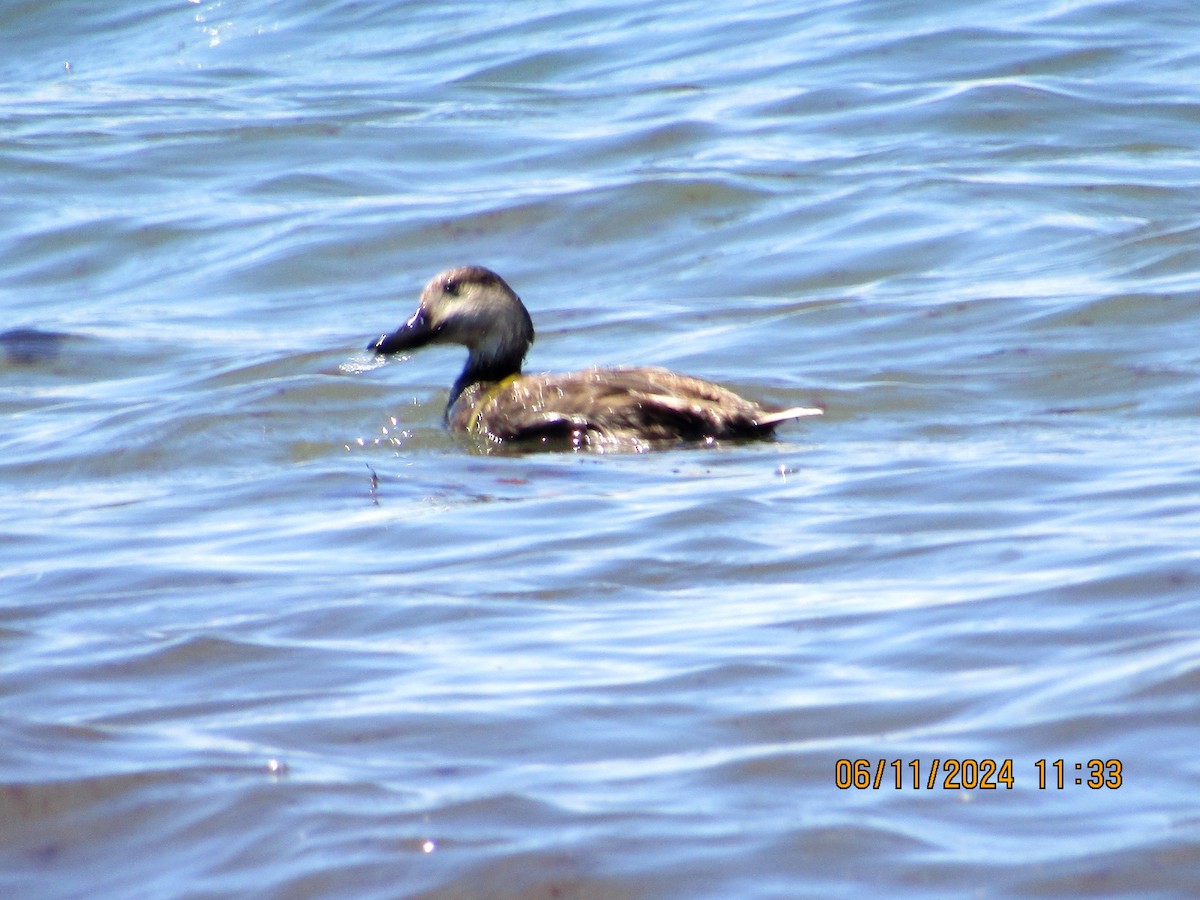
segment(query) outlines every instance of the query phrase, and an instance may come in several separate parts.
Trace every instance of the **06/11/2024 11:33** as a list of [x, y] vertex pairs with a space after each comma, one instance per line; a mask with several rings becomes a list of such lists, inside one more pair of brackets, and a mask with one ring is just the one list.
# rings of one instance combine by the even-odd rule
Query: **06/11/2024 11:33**
[[[840, 789], [880, 789], [885, 786], [892, 786], [896, 789], [993, 790], [1003, 787], [1010, 790], [1016, 785], [1013, 760], [934, 758], [923, 764], [921, 759], [905, 760], [838, 759], [835, 765], [835, 786]], [[1119, 759], [1094, 759], [1073, 764], [1075, 786], [1085, 786], [1092, 790], [1117, 789], [1123, 785], [1123, 764]], [[1071, 764], [1062, 759], [1052, 760], [1040, 759], [1033, 764], [1037, 772], [1037, 786], [1039, 790], [1053, 789], [1064, 790], [1072, 779], [1068, 773]]]

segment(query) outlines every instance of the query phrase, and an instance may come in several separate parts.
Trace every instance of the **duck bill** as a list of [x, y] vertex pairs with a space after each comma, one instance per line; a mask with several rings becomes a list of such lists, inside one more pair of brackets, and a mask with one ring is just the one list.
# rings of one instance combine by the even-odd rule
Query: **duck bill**
[[366, 349], [373, 350], [379, 356], [417, 348], [429, 343], [436, 335], [436, 330], [432, 328], [422, 310], [418, 310], [410, 319], [394, 332], [380, 336], [377, 340], [368, 345]]

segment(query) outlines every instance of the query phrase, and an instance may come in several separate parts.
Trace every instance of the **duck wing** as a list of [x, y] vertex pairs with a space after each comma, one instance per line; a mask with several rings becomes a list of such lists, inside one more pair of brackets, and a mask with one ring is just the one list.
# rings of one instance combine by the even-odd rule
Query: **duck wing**
[[520, 375], [464, 395], [451, 414], [451, 427], [486, 435], [494, 440], [565, 439], [577, 446], [639, 445], [649, 443], [766, 436], [782, 421], [817, 414], [821, 411], [801, 408], [773, 412], [716, 384], [658, 367], [628, 367], [624, 368], [597, 368], [562, 374]]

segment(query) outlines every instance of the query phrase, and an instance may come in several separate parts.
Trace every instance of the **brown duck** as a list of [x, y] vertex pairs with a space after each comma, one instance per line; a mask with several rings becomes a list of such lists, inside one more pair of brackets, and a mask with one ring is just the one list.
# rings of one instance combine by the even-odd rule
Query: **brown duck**
[[494, 442], [538, 440], [545, 443], [561, 441], [576, 448], [640, 450], [667, 443], [712, 441], [720, 439], [768, 437], [780, 422], [821, 414], [821, 410], [801, 407], [771, 411], [713, 383], [655, 367], [592, 368], [572, 373], [521, 374], [521, 366], [535, 335], [530, 315], [518, 296], [499, 275], [481, 266], [464, 266], [439, 273], [424, 287], [416, 313], [396, 331], [382, 336], [367, 347], [382, 356], [434, 343], [458, 343], [469, 349], [467, 363], [451, 390], [445, 418], [450, 430], [483, 436]]

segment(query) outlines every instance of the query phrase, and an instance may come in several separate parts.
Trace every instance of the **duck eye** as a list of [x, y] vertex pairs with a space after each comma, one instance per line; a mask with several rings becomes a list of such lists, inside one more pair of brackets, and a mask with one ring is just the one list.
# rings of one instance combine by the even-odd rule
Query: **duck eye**
[[455, 278], [450, 278], [445, 281], [443, 288], [445, 293], [453, 296], [457, 296], [459, 292], [459, 283]]

